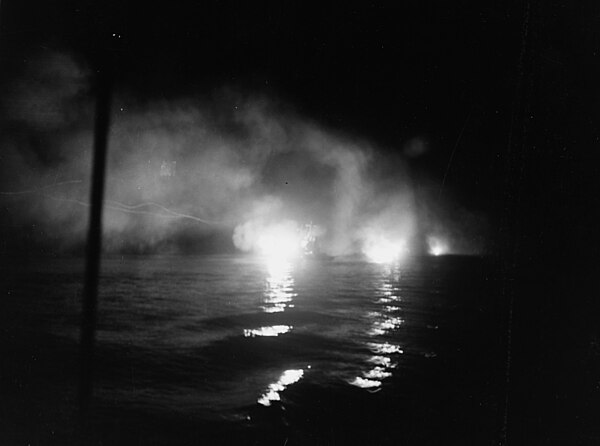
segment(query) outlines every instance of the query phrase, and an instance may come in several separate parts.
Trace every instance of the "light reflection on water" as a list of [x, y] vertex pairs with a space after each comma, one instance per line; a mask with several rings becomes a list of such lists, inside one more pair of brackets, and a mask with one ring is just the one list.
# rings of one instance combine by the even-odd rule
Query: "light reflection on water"
[[[261, 308], [266, 313], [277, 313], [282, 312], [287, 308], [293, 308], [294, 306], [291, 302], [296, 295], [293, 288], [294, 280], [291, 274], [291, 264], [284, 262], [267, 262], [267, 273]], [[248, 328], [244, 329], [244, 337], [267, 336], [276, 336], [287, 333], [293, 328], [291, 325], [281, 325], [264, 326], [257, 328]]]
[[399, 353], [403, 353], [403, 350], [397, 345], [391, 344], [387, 342], [382, 343], [367, 343], [373, 353], [378, 354], [386, 354]]
[[[267, 263], [267, 275], [265, 279], [265, 285], [262, 309], [265, 313], [279, 313], [295, 306], [291, 303], [296, 295], [294, 291], [294, 280], [292, 276], [292, 265], [288, 262], [275, 262], [271, 261]], [[290, 369], [284, 371], [277, 381], [269, 385], [267, 391], [258, 398], [258, 403], [265, 406], [270, 406], [272, 401], [281, 401], [280, 393], [284, 391], [286, 387], [300, 380], [304, 373], [304, 369]], [[261, 336], [276, 336], [287, 333], [293, 328], [291, 325], [274, 325], [252, 329], [244, 329], [244, 336], [248, 337]]]
[[244, 329], [244, 337], [267, 336], [277, 336], [289, 332], [293, 327], [286, 325], [274, 325], [272, 326], [267, 326], [254, 329]]
[[[400, 368], [427, 367], [421, 362], [414, 362], [419, 354], [436, 361], [431, 344], [445, 334], [460, 312], [454, 310], [459, 294], [453, 295], [453, 285], [446, 278], [456, 271], [468, 278], [472, 268], [455, 264], [453, 257], [425, 258], [423, 267], [404, 262], [400, 279], [397, 269], [359, 262], [297, 262], [292, 269], [283, 262], [266, 267], [259, 258], [236, 257], [177, 257], [110, 259], [104, 261], [97, 338], [102, 359], [102, 381], [98, 381], [97, 394], [103, 403], [120, 407], [131, 405], [194, 411], [203, 406], [203, 417], [220, 417], [261, 405], [256, 402], [273, 389], [285, 403], [287, 395], [296, 404], [302, 389], [295, 393], [287, 377], [279, 379], [286, 371], [304, 369], [304, 374], [296, 385], [310, 392], [339, 387], [357, 390], [355, 386], [388, 393], [409, 382], [396, 380]], [[35, 271], [34, 280], [22, 280], [9, 302], [16, 321], [39, 321], [39, 331], [71, 345], [78, 341], [80, 309], [75, 298], [80, 274], [74, 274], [74, 265], [65, 264], [50, 270]], [[307, 363], [312, 364], [313, 371], [307, 372]], [[15, 298], [30, 295], [30, 300]], [[402, 356], [403, 350], [414, 354]], [[437, 355], [449, 354], [441, 349]]]
[[367, 363], [372, 364], [373, 367], [363, 372], [361, 376], [355, 377], [349, 384], [372, 391], [376, 391], [380, 389], [383, 380], [392, 376], [391, 370], [395, 368], [396, 364], [393, 359], [393, 355], [403, 354], [401, 346], [380, 339], [395, 330], [403, 324], [404, 320], [396, 314], [402, 309], [397, 305], [388, 305], [392, 303], [398, 304], [402, 299], [398, 296], [398, 288], [393, 285], [399, 281], [399, 273], [397, 269], [384, 270], [377, 286], [375, 304], [379, 307], [378, 311], [369, 311], [366, 316], [372, 321], [367, 333], [368, 337], [373, 339], [365, 344], [374, 355], [367, 359]]
[[291, 274], [291, 265], [285, 262], [276, 264], [272, 263], [268, 263], [267, 276], [265, 280], [265, 286], [263, 303], [262, 308], [264, 312], [270, 313], [281, 312], [288, 308], [293, 308], [294, 306], [291, 302], [296, 295], [293, 288], [294, 284], [294, 280]]
[[283, 372], [278, 381], [269, 385], [267, 391], [258, 399], [258, 403], [266, 406], [270, 406], [272, 401], [281, 401], [280, 393], [288, 386], [299, 381], [304, 374], [304, 369], [291, 369]]

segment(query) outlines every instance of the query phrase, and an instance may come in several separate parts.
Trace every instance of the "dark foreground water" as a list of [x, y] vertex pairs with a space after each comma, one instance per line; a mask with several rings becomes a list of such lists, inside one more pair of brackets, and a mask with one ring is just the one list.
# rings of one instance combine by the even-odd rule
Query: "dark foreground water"
[[[506, 310], [489, 266], [483, 259], [450, 256], [407, 259], [396, 266], [336, 261], [303, 261], [293, 265], [268, 265], [262, 260], [242, 256], [162, 257], [106, 258], [103, 264], [95, 365], [94, 444], [117, 445], [275, 444], [279, 445], [412, 444], [497, 444], [503, 436], [506, 370]], [[0, 445], [73, 444], [77, 396], [77, 353], [83, 261], [79, 259], [47, 259], [2, 265], [4, 293], [0, 303], [0, 336], [1, 358]]]

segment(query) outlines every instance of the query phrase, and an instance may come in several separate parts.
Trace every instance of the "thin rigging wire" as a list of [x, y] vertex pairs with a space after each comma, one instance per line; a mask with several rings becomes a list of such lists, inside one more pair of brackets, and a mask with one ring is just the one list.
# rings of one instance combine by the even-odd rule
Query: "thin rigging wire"
[[[223, 223], [204, 219], [191, 215], [175, 211], [155, 202], [146, 202], [135, 205], [130, 205], [112, 200], [105, 200], [105, 203], [111, 203], [118, 206], [118, 208], [109, 206], [105, 204], [108, 208], [119, 210], [128, 211], [134, 211], [140, 208], [153, 206], [158, 208], [170, 214], [169, 216], [180, 218], [190, 219], [201, 222], [207, 224], [218, 225]], [[165, 215], [148, 212], [145, 213], [156, 215]]]
[[[134, 205], [130, 205], [113, 200], [107, 200], [104, 201], [105, 208], [126, 213], [157, 216], [166, 218], [181, 219], [188, 219], [212, 226], [226, 224], [223, 222], [212, 221], [195, 216], [175, 211], [155, 202], [145, 202]], [[31, 194], [38, 194], [45, 198], [51, 199], [57, 201], [68, 202], [78, 204], [86, 207], [90, 207], [90, 203], [76, 199], [67, 198], [54, 196], [42, 193], [41, 192], [49, 189], [68, 184], [81, 184], [83, 180], [71, 180], [52, 184], [33, 189], [18, 191], [0, 191], [0, 195], [13, 196]], [[156, 212], [139, 210], [145, 207], [155, 207], [167, 213]]]
[[462, 128], [459, 134], [454, 146], [448, 163], [444, 174], [442, 183], [439, 191], [438, 198], [440, 198], [450, 169], [454, 157], [465, 129], [470, 118], [473, 108], [471, 108], [466, 118]]
[[[225, 223], [206, 220], [192, 215], [176, 212], [156, 203], [150, 202], [132, 206], [110, 200], [105, 200], [104, 203], [105, 208], [126, 213], [145, 215], [150, 215], [167, 218], [180, 219], [188, 219], [212, 226], [217, 225], [222, 225]], [[47, 195], [43, 195], [44, 197], [59, 201], [75, 203], [89, 208], [90, 204], [81, 200], [58, 197]], [[156, 206], [168, 213], [167, 214], [141, 210], [137, 210], [137, 208], [147, 206], [149, 205]], [[117, 204], [116, 206], [109, 204], [109, 202]]]

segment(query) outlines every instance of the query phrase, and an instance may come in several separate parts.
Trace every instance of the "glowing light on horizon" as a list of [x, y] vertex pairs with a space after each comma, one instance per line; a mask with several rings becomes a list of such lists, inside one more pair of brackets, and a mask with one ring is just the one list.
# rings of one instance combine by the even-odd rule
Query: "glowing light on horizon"
[[265, 406], [270, 406], [272, 401], [281, 401], [280, 392], [286, 389], [286, 387], [299, 381], [304, 376], [304, 369], [291, 369], [283, 372], [283, 373], [277, 382], [270, 384], [266, 392], [258, 399], [258, 403]]
[[277, 224], [263, 229], [262, 233], [258, 237], [256, 241], [255, 247], [258, 253], [266, 258], [270, 269], [277, 270], [282, 268], [285, 269], [287, 264], [291, 261], [299, 257], [301, 253], [302, 238], [300, 232], [291, 224]]
[[428, 249], [428, 254], [436, 256], [447, 254], [449, 249], [447, 242], [437, 237], [433, 236], [429, 236], [427, 239]]
[[391, 263], [400, 259], [408, 252], [405, 240], [391, 240], [381, 236], [369, 238], [363, 247], [363, 253], [367, 256], [369, 260], [375, 263]]

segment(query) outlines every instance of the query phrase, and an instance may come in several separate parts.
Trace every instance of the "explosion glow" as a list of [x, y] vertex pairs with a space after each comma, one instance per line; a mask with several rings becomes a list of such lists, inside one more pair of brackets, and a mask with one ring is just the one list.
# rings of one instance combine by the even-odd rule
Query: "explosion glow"
[[407, 253], [406, 242], [403, 240], [397, 240], [393, 241], [381, 236], [368, 239], [363, 246], [363, 252], [373, 263], [390, 263], [399, 259]]
[[267, 258], [270, 264], [282, 262], [288, 262], [298, 257], [301, 252], [301, 235], [291, 222], [287, 224], [279, 224], [264, 228], [263, 232], [258, 236], [255, 246], [259, 254]]
[[436, 256], [442, 255], [448, 253], [448, 246], [446, 242], [439, 238], [432, 236], [427, 237], [428, 250], [429, 254]]

